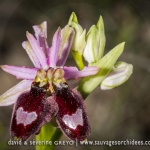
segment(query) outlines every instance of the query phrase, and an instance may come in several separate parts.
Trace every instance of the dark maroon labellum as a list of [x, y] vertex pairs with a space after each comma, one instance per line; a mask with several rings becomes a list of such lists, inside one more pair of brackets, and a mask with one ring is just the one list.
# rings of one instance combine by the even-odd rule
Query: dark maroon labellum
[[55, 107], [56, 109], [54, 102], [55, 103], [52, 97], [47, 98], [47, 94], [44, 88], [40, 88], [35, 86], [32, 86], [30, 91], [22, 94], [23, 95], [20, 95], [15, 105], [14, 106], [13, 115], [12, 113], [11, 127], [10, 131], [13, 138], [16, 137], [17, 139], [21, 139], [23, 141], [27, 140], [31, 135], [38, 133], [40, 129], [46, 122], [50, 121], [50, 120], [52, 116], [55, 112]]
[[64, 87], [62, 88], [55, 88], [55, 91], [56, 101], [58, 105], [59, 110], [56, 116], [56, 120], [61, 129], [66, 136], [72, 140], [81, 141], [86, 140], [90, 133], [90, 127], [87, 115], [85, 109], [83, 100], [81, 96], [77, 91], [69, 89], [68, 87]]

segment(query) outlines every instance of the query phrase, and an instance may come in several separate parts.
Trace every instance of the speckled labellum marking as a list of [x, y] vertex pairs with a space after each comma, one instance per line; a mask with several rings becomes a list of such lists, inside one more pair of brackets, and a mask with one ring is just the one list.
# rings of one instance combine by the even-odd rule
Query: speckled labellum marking
[[23, 107], [20, 107], [17, 109], [16, 116], [17, 125], [22, 123], [25, 127], [26, 125], [30, 124], [37, 119], [37, 115], [36, 112], [32, 112], [28, 113], [28, 111], [24, 111]]
[[62, 119], [65, 124], [70, 128], [74, 129], [74, 131], [77, 127], [79, 125], [83, 126], [83, 122], [82, 111], [81, 109], [77, 109], [76, 112], [71, 115], [67, 115], [69, 114], [63, 116], [63, 118]]
[[80, 94], [76, 90], [72, 90], [68, 88], [70, 87], [64, 87], [63, 85], [63, 88], [55, 88], [56, 93], [55, 94], [56, 101], [58, 105], [59, 110], [56, 116], [56, 120], [64, 134], [69, 138], [72, 140], [73, 140], [81, 141], [86, 140], [90, 133], [90, 127], [87, 115], [85, 109], [84, 103], [82, 98]]
[[14, 106], [11, 123], [11, 136], [22, 140], [23, 141], [27, 140], [32, 135], [38, 133], [40, 129], [46, 122], [50, 121], [51, 118], [54, 114], [56, 110], [55, 109], [53, 97], [49, 96], [51, 97], [47, 98], [47, 93], [44, 88], [41, 88], [37, 86], [33, 86], [32, 84], [31, 90], [28, 92], [21, 94], [18, 99], [15, 105]]

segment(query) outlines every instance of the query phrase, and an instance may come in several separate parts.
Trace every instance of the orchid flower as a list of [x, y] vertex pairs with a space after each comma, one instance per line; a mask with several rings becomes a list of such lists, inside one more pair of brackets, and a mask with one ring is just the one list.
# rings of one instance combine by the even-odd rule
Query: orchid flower
[[54, 115], [58, 124], [63, 133], [70, 139], [80, 141], [86, 140], [90, 133], [90, 127], [82, 96], [80, 95], [78, 91], [70, 88], [67, 83], [68, 80], [75, 79], [96, 74], [100, 70], [96, 67], [85, 67], [80, 71], [75, 67], [69, 66], [71, 67], [64, 66], [71, 48], [74, 37], [74, 29], [67, 25], [62, 29], [58, 28], [53, 37], [52, 41], [52, 45], [50, 48], [47, 41], [47, 22], [43, 22], [42, 24], [33, 26], [35, 33], [35, 37], [28, 32], [26, 34], [28, 41], [25, 41], [21, 44], [26, 51], [34, 65], [34, 68], [22, 67], [6, 65], [2, 65], [1, 68], [5, 71], [17, 77], [17, 79], [21, 79], [23, 80], [0, 96], [0, 106], [6, 106], [14, 104], [11, 122], [10, 127], [10, 133], [13, 138], [20, 139], [24, 141], [28, 139], [33, 135], [39, 133], [41, 128], [45, 123], [50, 121]]

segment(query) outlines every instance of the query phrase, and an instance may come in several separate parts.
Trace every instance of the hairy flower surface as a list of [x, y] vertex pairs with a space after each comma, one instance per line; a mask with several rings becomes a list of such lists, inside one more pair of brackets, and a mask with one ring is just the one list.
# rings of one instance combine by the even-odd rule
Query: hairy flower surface
[[15, 104], [14, 107], [11, 122], [10, 128], [11, 136], [14, 138], [20, 139], [23, 141], [29, 139], [33, 135], [39, 133], [40, 129], [45, 123], [50, 121], [54, 115], [58, 124], [63, 133], [69, 138], [73, 140], [83, 141], [87, 138], [90, 133], [90, 127], [84, 104], [83, 100], [79, 92], [70, 88], [67, 83], [67, 80], [75, 79], [96, 74], [98, 71], [98, 67], [84, 67], [84, 69], [80, 71], [75, 67], [69, 66], [71, 67], [64, 66], [71, 48], [74, 37], [74, 31], [72, 27], [66, 26], [62, 29], [58, 28], [53, 37], [52, 44], [50, 48], [47, 41], [47, 23], [43, 22], [42, 24], [33, 26], [35, 33], [35, 37], [31, 34], [27, 32], [27, 37], [28, 41], [23, 42], [22, 45], [25, 50], [29, 56], [35, 67], [33, 68], [22, 67], [3, 65], [0, 67], [5, 71], [15, 76], [19, 79], [24, 79], [16, 85], [0, 96], [0, 106], [5, 106]]

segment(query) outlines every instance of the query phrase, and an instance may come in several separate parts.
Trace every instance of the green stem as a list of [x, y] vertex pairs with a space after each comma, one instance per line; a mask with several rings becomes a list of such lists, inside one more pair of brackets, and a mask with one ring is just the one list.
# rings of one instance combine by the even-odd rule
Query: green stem
[[52, 145], [50, 146], [46, 146], [44, 150], [53, 150], [55, 147], [54, 141], [56, 141], [60, 140], [61, 136], [63, 135], [60, 129], [58, 128], [57, 127], [53, 135], [50, 140], [51, 142], [52, 140]]
[[[55, 127], [53, 127], [50, 123], [46, 123], [44, 126], [43, 125], [40, 132], [37, 136], [36, 134], [36, 141], [50, 141], [48, 140], [52, 138], [54, 133], [55, 133]], [[44, 150], [45, 148], [46, 147], [50, 147], [47, 145], [39, 145], [37, 143], [36, 147], [36, 150]]]
[[50, 123], [48, 123], [44, 125], [41, 130], [39, 134], [37, 135], [36, 136], [36, 141], [48, 141], [52, 143], [49, 145], [38, 145], [37, 143], [36, 147], [36, 150], [53, 150], [55, 146], [54, 143], [54, 141], [57, 141], [61, 138], [62, 134], [61, 130], [58, 128], [53, 127]]
[[79, 54], [79, 52], [73, 50], [71, 51], [74, 59], [76, 63], [79, 68], [79, 70], [82, 70], [84, 67], [83, 58], [82, 60], [82, 55]]

